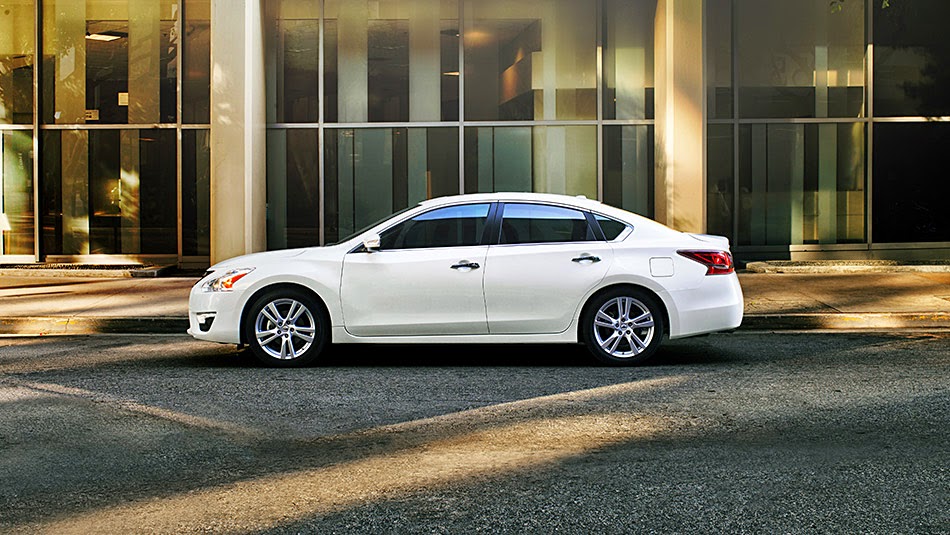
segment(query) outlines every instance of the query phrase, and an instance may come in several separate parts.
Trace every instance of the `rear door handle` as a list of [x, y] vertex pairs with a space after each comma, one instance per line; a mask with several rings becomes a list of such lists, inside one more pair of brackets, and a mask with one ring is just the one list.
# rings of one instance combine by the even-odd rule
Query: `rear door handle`
[[451, 266], [452, 269], [461, 270], [470, 270], [477, 269], [481, 266], [478, 263], [465, 261], [463, 260], [456, 264]]
[[573, 262], [581, 263], [585, 262], [594, 263], [601, 261], [600, 257], [589, 255], [583, 255], [572, 259]]

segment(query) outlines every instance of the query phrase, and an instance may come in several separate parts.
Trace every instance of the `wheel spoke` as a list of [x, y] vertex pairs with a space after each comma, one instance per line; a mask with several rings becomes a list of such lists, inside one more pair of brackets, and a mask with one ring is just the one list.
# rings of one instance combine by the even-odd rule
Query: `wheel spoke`
[[602, 326], [607, 327], [613, 327], [617, 319], [610, 316], [602, 308], [598, 312], [595, 319], [595, 323]]
[[281, 342], [280, 357], [282, 359], [286, 359], [287, 357], [287, 339], [285, 338], [281, 338]]
[[291, 306], [291, 309], [288, 313], [288, 322], [292, 324], [296, 322], [299, 317], [308, 310], [303, 305], [296, 301], [294, 301]]
[[282, 322], [282, 318], [274, 303], [273, 302], [268, 304], [265, 308], [261, 310], [261, 314], [265, 316], [269, 320], [276, 325], [280, 325]]
[[314, 338], [312, 334], [305, 333], [299, 329], [294, 333], [294, 336], [302, 340], [307, 343], [313, 342]]
[[257, 337], [259, 342], [262, 346], [267, 345], [273, 341], [276, 338], [280, 336], [276, 330], [270, 330], [268, 331], [262, 331], [257, 333]]
[[621, 298], [621, 302], [623, 307], [623, 310], [621, 316], [622, 319], [628, 319], [630, 316], [630, 312], [633, 301], [631, 298]]
[[619, 337], [619, 333], [614, 330], [608, 338], [600, 342], [600, 346], [606, 351], [611, 352], [608, 348], [614, 340]]
[[641, 352], [647, 346], [644, 342], [636, 333], [632, 333], [631, 336], [632, 337], [631, 344], [631, 348], [637, 353]]
[[640, 348], [634, 340], [635, 335], [626, 334], [625, 338], [632, 354], [636, 354], [640, 352]]

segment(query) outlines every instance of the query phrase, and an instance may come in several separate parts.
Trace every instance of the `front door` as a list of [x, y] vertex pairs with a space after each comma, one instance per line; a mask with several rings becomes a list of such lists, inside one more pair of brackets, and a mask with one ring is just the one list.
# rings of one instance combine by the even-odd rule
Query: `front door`
[[491, 203], [481, 203], [438, 208], [416, 216], [381, 233], [381, 248], [375, 252], [354, 252], [347, 255], [344, 261], [341, 295], [346, 331], [357, 336], [392, 336], [484, 334], [488, 332], [483, 289], [483, 277], [488, 248], [482, 241]]

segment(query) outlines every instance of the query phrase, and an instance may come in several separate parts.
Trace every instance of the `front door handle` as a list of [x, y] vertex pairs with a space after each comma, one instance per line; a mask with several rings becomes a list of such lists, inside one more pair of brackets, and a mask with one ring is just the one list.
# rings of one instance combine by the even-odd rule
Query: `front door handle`
[[463, 260], [458, 263], [451, 266], [452, 269], [469, 271], [470, 270], [477, 269], [481, 266], [475, 262], [470, 262]]
[[601, 261], [600, 257], [585, 254], [585, 255], [580, 256], [572, 259], [573, 262], [581, 263], [585, 262], [594, 263]]

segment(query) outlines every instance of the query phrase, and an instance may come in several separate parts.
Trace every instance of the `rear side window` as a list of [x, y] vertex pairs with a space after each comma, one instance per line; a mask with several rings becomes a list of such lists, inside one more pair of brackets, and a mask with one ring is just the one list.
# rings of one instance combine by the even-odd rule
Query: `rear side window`
[[626, 224], [608, 217], [599, 215], [594, 215], [603, 232], [607, 241], [611, 241], [615, 239], [627, 228]]
[[480, 244], [488, 217], [490, 203], [445, 207], [426, 212], [384, 231], [381, 235], [380, 250], [470, 246]]
[[592, 241], [597, 240], [584, 212], [563, 207], [535, 204], [514, 204], [505, 204], [500, 232], [499, 244], [514, 244]]

